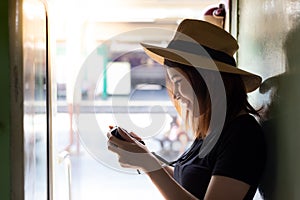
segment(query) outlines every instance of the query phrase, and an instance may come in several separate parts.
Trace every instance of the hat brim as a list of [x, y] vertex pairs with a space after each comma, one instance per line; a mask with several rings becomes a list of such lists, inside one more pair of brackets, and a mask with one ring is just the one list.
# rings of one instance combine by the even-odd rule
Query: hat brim
[[165, 59], [182, 64], [192, 66], [198, 68], [217, 71], [241, 75], [241, 76], [246, 88], [246, 92], [252, 92], [260, 86], [262, 79], [261, 77], [252, 73], [242, 70], [238, 68], [225, 63], [214, 60], [208, 56], [203, 56], [177, 50], [173, 49], [160, 47], [147, 44], [141, 43], [142, 47], [143, 47], [146, 54], [151, 58], [160, 64], [164, 66], [164, 61]]

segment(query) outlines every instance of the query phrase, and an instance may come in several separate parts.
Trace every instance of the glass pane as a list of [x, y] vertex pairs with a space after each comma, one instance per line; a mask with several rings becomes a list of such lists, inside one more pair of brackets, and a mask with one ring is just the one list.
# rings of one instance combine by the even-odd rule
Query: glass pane
[[25, 181], [25, 199], [31, 200], [34, 199], [47, 199], [47, 127], [46, 96], [46, 84], [47, 56], [46, 42], [47, 38], [46, 29], [46, 14], [44, 5], [40, 1], [30, 0], [25, 0], [23, 3], [23, 36], [24, 88], [24, 147]]
[[298, 183], [299, 162], [295, 162], [295, 157], [298, 157], [298, 151], [294, 151], [299, 147], [299, 119], [296, 117], [299, 113], [299, 25], [299, 17], [300, 5], [299, 1], [289, 0], [258, 0], [250, 1], [243, 0], [239, 1], [240, 7], [239, 40], [241, 47], [238, 58], [239, 66], [262, 75], [263, 83], [259, 89], [251, 94], [250, 99], [259, 107], [263, 106], [263, 118], [261, 122], [265, 132], [268, 150], [268, 158], [265, 173], [265, 179], [263, 179], [261, 186], [263, 193], [264, 199], [295, 199], [299, 198], [299, 189], [295, 187]]

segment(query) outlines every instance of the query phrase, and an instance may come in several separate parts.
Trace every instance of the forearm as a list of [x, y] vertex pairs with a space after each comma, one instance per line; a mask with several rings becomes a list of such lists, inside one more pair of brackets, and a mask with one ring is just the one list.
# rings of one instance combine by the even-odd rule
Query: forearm
[[160, 169], [155, 171], [151, 171], [146, 173], [150, 178], [151, 180], [156, 186], [164, 197], [166, 199], [176, 200], [189, 199], [194, 200], [192, 199], [197, 199], [174, 180], [174, 178], [163, 168]]

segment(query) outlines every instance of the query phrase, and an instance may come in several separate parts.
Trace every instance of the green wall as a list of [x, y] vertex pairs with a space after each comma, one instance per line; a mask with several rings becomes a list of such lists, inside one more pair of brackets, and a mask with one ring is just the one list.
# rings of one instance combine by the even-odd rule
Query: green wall
[[268, 159], [262, 186], [266, 199], [277, 200], [300, 200], [300, 144], [300, 122], [299, 118], [300, 106], [300, 58], [299, 54], [300, 50], [300, 4], [293, 0], [239, 0], [239, 22], [238, 37], [240, 48], [238, 55], [238, 60], [239, 66], [248, 70], [262, 75], [263, 79], [263, 84], [259, 91], [253, 94], [255, 100], [258, 105], [263, 105], [265, 110], [264, 119], [262, 123], [266, 136], [268, 151]]
[[0, 156], [1, 154], [0, 161], [0, 199], [3, 200], [10, 199], [10, 151], [9, 147], [10, 141], [10, 90], [9, 85], [10, 81], [9, 62], [9, 48], [8, 11], [8, 0], [2, 0], [0, 3], [0, 24], [1, 28], [0, 35], [0, 87], [1, 94], [0, 101]]

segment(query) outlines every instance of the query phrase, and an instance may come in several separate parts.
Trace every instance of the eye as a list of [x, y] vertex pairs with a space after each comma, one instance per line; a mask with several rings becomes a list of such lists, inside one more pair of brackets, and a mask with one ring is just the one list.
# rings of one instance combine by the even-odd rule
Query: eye
[[180, 95], [176, 96], [176, 98], [174, 99], [179, 100], [182, 98], [179, 96]]
[[177, 80], [176, 81], [175, 79], [174, 84], [177, 85], [183, 80], [179, 79]]

